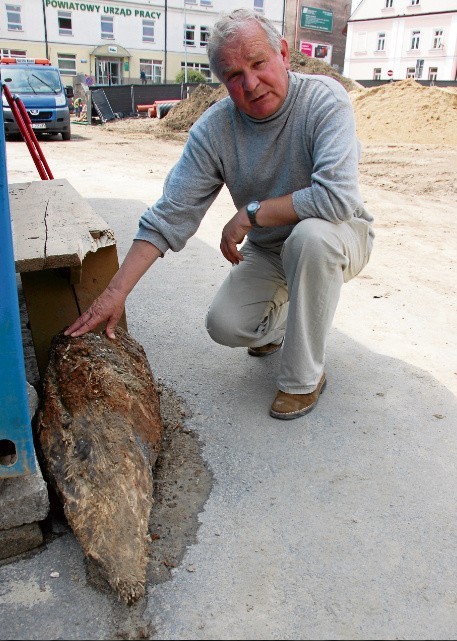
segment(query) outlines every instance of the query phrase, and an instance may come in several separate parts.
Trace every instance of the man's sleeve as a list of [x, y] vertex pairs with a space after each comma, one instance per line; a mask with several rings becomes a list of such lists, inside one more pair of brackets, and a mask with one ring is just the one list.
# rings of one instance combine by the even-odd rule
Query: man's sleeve
[[309, 112], [313, 115], [311, 122], [307, 124], [307, 143], [312, 151], [312, 163], [311, 186], [297, 191], [293, 193], [293, 204], [296, 212], [300, 219], [312, 217], [321, 218], [337, 223], [350, 219], [362, 204], [358, 181], [359, 145], [356, 134], [354, 114], [350, 100], [342, 86], [336, 93], [327, 87], [325, 92], [317, 92]]
[[214, 201], [223, 185], [218, 158], [208, 143], [201, 134], [201, 128], [196, 131], [191, 131], [181, 157], [166, 177], [162, 196], [140, 218], [136, 239], [149, 241], [164, 253], [169, 249], [179, 251], [184, 247], [188, 239], [195, 234], [205, 214]]

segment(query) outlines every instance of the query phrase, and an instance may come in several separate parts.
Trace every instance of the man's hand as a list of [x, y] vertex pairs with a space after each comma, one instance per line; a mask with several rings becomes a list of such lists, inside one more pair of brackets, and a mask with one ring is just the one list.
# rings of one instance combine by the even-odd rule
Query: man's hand
[[78, 337], [92, 330], [102, 323], [107, 321], [105, 333], [111, 339], [115, 338], [114, 330], [118, 323], [124, 310], [126, 300], [128, 295], [139, 280], [162, 253], [157, 247], [146, 241], [135, 240], [132, 245], [122, 265], [113, 277], [107, 287], [91, 305], [88, 310], [84, 313], [63, 333], [68, 336]]
[[244, 239], [251, 226], [244, 206], [233, 217], [223, 228], [220, 246], [221, 251], [225, 258], [233, 265], [237, 265], [243, 258], [237, 247]]
[[77, 337], [82, 335], [94, 329], [102, 323], [107, 321], [106, 330], [106, 334], [110, 339], [114, 339], [115, 335], [114, 331], [123, 313], [126, 299], [125, 295], [112, 287], [108, 286], [96, 300], [92, 304], [87, 311], [82, 314], [72, 325], [65, 330], [64, 334], [68, 336]]

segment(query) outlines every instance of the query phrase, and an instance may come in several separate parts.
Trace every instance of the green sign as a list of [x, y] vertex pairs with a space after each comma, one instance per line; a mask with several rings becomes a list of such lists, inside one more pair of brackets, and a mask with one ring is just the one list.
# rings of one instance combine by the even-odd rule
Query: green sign
[[312, 7], [308, 7], [302, 6], [301, 20], [300, 25], [303, 28], [311, 29], [328, 32], [332, 32], [333, 28], [333, 12], [331, 11], [321, 9]]

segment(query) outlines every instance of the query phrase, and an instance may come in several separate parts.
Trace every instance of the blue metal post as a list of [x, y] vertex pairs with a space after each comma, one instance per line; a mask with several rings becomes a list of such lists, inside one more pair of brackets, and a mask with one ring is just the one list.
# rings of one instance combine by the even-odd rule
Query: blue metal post
[[0, 108], [0, 201], [1, 205], [0, 218], [0, 477], [15, 477], [33, 474], [36, 470], [35, 455], [28, 400], [25, 369], [14, 258], [7, 177], [3, 108]]

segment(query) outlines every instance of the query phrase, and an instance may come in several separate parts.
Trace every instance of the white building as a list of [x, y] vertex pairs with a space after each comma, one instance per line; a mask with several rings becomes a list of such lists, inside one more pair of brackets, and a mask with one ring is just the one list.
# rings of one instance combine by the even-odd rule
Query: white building
[[457, 0], [362, 0], [353, 4], [353, 12], [348, 22], [344, 75], [355, 80], [378, 80], [414, 78], [426, 80], [451, 81], [457, 80]]
[[0, 0], [0, 55], [5, 56], [26, 56], [32, 58], [47, 58], [61, 69], [65, 84], [71, 84], [72, 76], [86, 74], [97, 84], [128, 84], [139, 81], [141, 69], [145, 71], [148, 82], [174, 82], [179, 71], [184, 68], [200, 70], [207, 78], [211, 78], [206, 50], [206, 41], [210, 29], [221, 13], [242, 7], [255, 9], [269, 18], [282, 34], [284, 15], [283, 0], [136, 0], [81, 1], [57, 0]]

